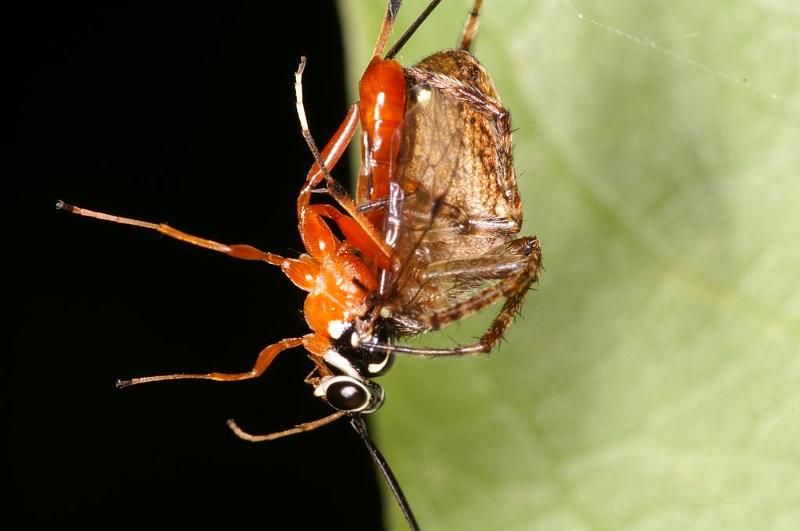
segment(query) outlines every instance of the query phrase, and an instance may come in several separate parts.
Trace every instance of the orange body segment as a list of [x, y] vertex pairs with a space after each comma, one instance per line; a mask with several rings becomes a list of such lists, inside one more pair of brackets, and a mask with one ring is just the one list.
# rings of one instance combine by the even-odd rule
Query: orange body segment
[[[402, 66], [396, 61], [374, 57], [367, 68], [359, 84], [359, 111], [362, 130], [366, 138], [362, 155], [362, 166], [359, 178], [357, 197], [360, 204], [382, 200], [388, 196], [389, 180], [399, 144], [399, 135], [405, 111], [406, 91], [405, 77]], [[377, 229], [382, 227], [383, 211], [379, 209], [367, 213], [368, 218]]]
[[362, 253], [369, 263], [381, 269], [388, 270], [391, 266], [391, 261], [375, 243], [365, 232], [363, 227], [355, 220], [351, 217], [346, 215], [331, 205], [323, 204], [315, 204], [310, 207], [314, 212], [335, 222], [342, 233], [345, 237], [348, 244], [357, 249]]
[[361, 259], [346, 248], [342, 249], [324, 260], [315, 279], [315, 283], [304, 304], [304, 314], [309, 327], [318, 335], [336, 339], [345, 324], [365, 313], [368, 295], [376, 289], [377, 283], [372, 271]]
[[320, 274], [320, 267], [318, 262], [308, 255], [302, 255], [296, 259], [285, 258], [280, 265], [281, 269], [294, 285], [307, 292], [311, 292], [314, 288], [317, 276]]
[[304, 246], [309, 254], [313, 257], [320, 260], [328, 256], [337, 249], [340, 243], [326, 222], [317, 214], [307, 207], [302, 210], [303, 214], [299, 224], [299, 230]]

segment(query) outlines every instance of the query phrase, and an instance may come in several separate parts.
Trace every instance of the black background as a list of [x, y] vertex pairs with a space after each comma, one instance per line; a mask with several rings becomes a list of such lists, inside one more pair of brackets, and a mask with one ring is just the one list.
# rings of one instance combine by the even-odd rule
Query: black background
[[[253, 444], [238, 440], [224, 424], [230, 416], [253, 433], [271, 432], [330, 413], [302, 381], [312, 366], [301, 348], [284, 352], [260, 380], [230, 383], [198, 381], [168, 382], [115, 390], [115, 379], [174, 372], [239, 371], [249, 369], [261, 347], [308, 332], [300, 311], [304, 296], [275, 267], [236, 260], [137, 229], [79, 217], [54, 209], [57, 198], [90, 209], [169, 224], [192, 233], [227, 243], [246, 243], [293, 257], [301, 251], [293, 202], [312, 159], [300, 135], [294, 107], [293, 73], [302, 54], [310, 57], [304, 80], [311, 131], [323, 145], [346, 113], [339, 29], [333, 2], [262, 3], [175, 5], [111, 4], [100, 7], [35, 5], [7, 13], [6, 85], [12, 87], [8, 182], [14, 183], [5, 211], [6, 310], [12, 314], [11, 346], [2, 357], [2, 481], [7, 490], [1, 517], [17, 526], [176, 527], [374, 529], [382, 527], [377, 478], [366, 450], [345, 422], [270, 443]], [[344, 160], [337, 175], [345, 180], [351, 174]]]

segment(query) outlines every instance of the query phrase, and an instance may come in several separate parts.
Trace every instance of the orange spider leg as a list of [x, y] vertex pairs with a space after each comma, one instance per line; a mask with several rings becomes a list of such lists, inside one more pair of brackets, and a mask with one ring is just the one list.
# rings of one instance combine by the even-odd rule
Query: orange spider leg
[[[298, 338], [287, 338], [268, 346], [260, 352], [251, 370], [240, 373], [223, 373], [217, 372], [192, 374], [180, 373], [135, 378], [128, 380], [117, 380], [117, 387], [121, 388], [139, 384], [170, 380], [193, 379], [204, 379], [218, 381], [237, 381], [255, 378], [261, 376], [281, 351], [302, 345], [311, 355], [312, 359], [318, 367], [322, 365], [319, 361], [330, 346], [330, 341], [325, 337], [315, 333], [311, 333]], [[303, 260], [295, 260], [296, 264]]]
[[237, 381], [255, 378], [261, 375], [267, 368], [279, 353], [286, 349], [296, 347], [304, 344], [305, 337], [299, 338], [290, 338], [282, 340], [263, 349], [259, 355], [254, 365], [250, 371], [239, 373], [224, 373], [214, 372], [202, 374], [171, 374], [136, 378], [129, 380], [118, 380], [116, 386], [120, 388], [138, 384], [169, 380], [188, 379], [205, 379], [219, 381]]
[[[352, 104], [349, 109], [342, 123], [319, 155], [328, 173], [336, 165], [350, 143], [359, 122], [358, 104]], [[310, 192], [315, 187], [326, 177], [326, 171], [323, 171], [316, 159], [307, 175], [305, 184], [298, 198], [298, 213], [302, 205], [308, 205]], [[296, 95], [299, 99], [298, 106], [298, 112], [301, 117], [301, 124], [304, 134], [308, 129], [302, 98], [302, 90], [296, 88]]]
[[[81, 208], [58, 201], [57, 208], [82, 216], [153, 230], [180, 241], [219, 252], [238, 259], [263, 261], [269, 264], [278, 266], [296, 286], [306, 291], [312, 291], [315, 279], [319, 274], [321, 266], [308, 255], [301, 255], [298, 259], [286, 258], [276, 254], [262, 251], [250, 245], [238, 244], [230, 245], [202, 238], [179, 230], [162, 223], [155, 223], [103, 213]], [[306, 247], [312, 256], [322, 258], [328, 254], [320, 249], [336, 249], [341, 244], [330, 229], [317, 214], [305, 222], [304, 234], [309, 238]]]
[[330, 228], [320, 215], [315, 212], [311, 206], [308, 206], [303, 209], [303, 215], [299, 223], [299, 230], [302, 240], [307, 252], [313, 257], [318, 260], [323, 260], [333, 252], [340, 247], [339, 241]]
[[358, 207], [354, 201], [337, 182], [333, 181], [329, 184], [327, 190], [328, 194], [338, 203], [347, 214], [351, 218], [358, 224], [366, 237], [372, 242], [371, 245], [380, 249], [380, 253], [388, 260], [394, 260], [394, 255], [392, 249], [385, 241], [378, 228], [369, 219], [364, 213], [358, 210]]
[[238, 259], [263, 261], [273, 265], [280, 265], [283, 258], [276, 254], [262, 251], [250, 245], [238, 244], [229, 245], [202, 238], [179, 230], [162, 223], [156, 223], [108, 214], [71, 205], [59, 200], [56, 204], [56, 208], [65, 210], [71, 213], [86, 217], [153, 230], [172, 238], [197, 246], [223, 253]]
[[[344, 411], [337, 411], [330, 415], [316, 420], [298, 424], [291, 428], [284, 430], [263, 435], [255, 435], [245, 431], [232, 419], [228, 419], [227, 425], [239, 438], [252, 442], [258, 442], [269, 441], [295, 434], [313, 430], [330, 423], [348, 414]], [[309, 334], [303, 338], [303, 345], [309, 353], [309, 357], [316, 367], [311, 374], [317, 373], [320, 377], [333, 376], [333, 372], [323, 361], [323, 355], [330, 347], [330, 340], [318, 334]], [[318, 378], [312, 378], [310, 374], [304, 381], [315, 386], [314, 382]]]
[[325, 204], [314, 204], [309, 208], [320, 216], [333, 220], [344, 235], [349, 244], [357, 249], [379, 268], [387, 270], [391, 267], [391, 263], [388, 257], [384, 254], [384, 250], [373, 241], [365, 231], [362, 225], [352, 218], [346, 215], [331, 205]]

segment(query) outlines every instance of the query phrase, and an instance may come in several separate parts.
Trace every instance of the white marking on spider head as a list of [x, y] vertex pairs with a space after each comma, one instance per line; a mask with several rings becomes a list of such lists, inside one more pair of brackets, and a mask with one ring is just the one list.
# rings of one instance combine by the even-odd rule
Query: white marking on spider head
[[416, 99], [418, 103], [424, 103], [428, 102], [431, 98], [432, 94], [431, 90], [427, 89], [419, 89], [416, 95]]
[[362, 377], [361, 376], [349, 360], [344, 357], [335, 350], [329, 348], [322, 357], [324, 361], [334, 367], [357, 380], [361, 381]]
[[381, 307], [381, 308], [379, 313], [381, 318], [388, 319], [392, 314], [392, 312], [390, 308], [386, 306]]
[[334, 339], [339, 339], [342, 335], [345, 330], [346, 326], [344, 322], [340, 320], [332, 320], [328, 322], [327, 331], [330, 337]]
[[380, 373], [386, 366], [389, 362], [392, 356], [391, 354], [387, 353], [382, 361], [376, 363], [372, 363], [368, 364], [367, 368], [370, 374], [375, 374]]

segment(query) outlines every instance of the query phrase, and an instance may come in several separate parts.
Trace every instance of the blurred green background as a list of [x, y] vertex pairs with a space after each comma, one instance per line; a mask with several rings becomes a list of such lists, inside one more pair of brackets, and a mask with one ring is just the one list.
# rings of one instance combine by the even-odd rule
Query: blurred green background
[[[374, 419], [378, 441], [401, 481], [424, 529], [435, 530], [792, 530], [800, 528], [800, 78], [800, 6], [793, 0], [729, 1], [636, 1], [486, 0], [475, 52], [491, 73], [515, 126], [515, 158], [526, 214], [523, 234], [537, 234], [543, 243], [545, 272], [503, 345], [489, 357], [440, 360], [401, 359], [384, 379], [388, 403]], [[383, 0], [340, 0], [352, 89], [367, 63], [385, 7]], [[433, 52], [456, 44], [470, 0], [445, 0], [400, 54], [407, 66]], [[425, 344], [472, 340], [494, 312], [449, 329], [443, 338], [423, 338]], [[405, 0], [394, 37], [416, 17], [426, 2]], [[388, 495], [385, 501], [392, 530], [406, 527]]]

